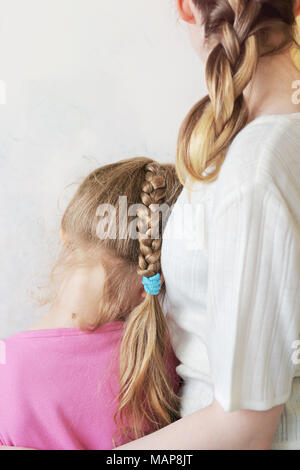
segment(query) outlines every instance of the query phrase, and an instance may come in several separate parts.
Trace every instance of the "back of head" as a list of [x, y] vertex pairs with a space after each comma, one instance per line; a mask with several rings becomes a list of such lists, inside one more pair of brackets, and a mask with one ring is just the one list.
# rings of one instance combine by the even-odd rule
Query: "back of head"
[[162, 165], [150, 159], [141, 157], [124, 160], [101, 167], [92, 172], [81, 184], [66, 210], [62, 220], [61, 228], [65, 241], [62, 256], [58, 265], [61, 271], [65, 266], [71, 269], [74, 263], [96, 265], [100, 262], [106, 273], [105, 285], [100, 298], [99, 307], [92, 324], [81, 326], [96, 329], [105, 323], [116, 321], [125, 321], [125, 332], [121, 347], [119, 407], [114, 416], [121, 432], [135, 439], [145, 434], [145, 429], [153, 430], [168, 424], [178, 417], [179, 401], [173, 389], [166, 365], [166, 356], [170, 345], [166, 320], [161, 308], [158, 296], [146, 294], [143, 302], [137, 302], [135, 294], [141, 287], [142, 276], [150, 277], [161, 272], [160, 258], [163, 230], [172, 206], [175, 202], [182, 188], [173, 165], [169, 164]]
[[[181, 190], [181, 185], [177, 177], [174, 165], [169, 164], [161, 165], [148, 158], [139, 157], [120, 161], [98, 168], [88, 175], [78, 189], [63, 215], [61, 227], [70, 245], [77, 246], [83, 246], [92, 252], [104, 248], [125, 261], [136, 264], [139, 253], [139, 241], [128, 233], [128, 227], [138, 214], [131, 210], [125, 214], [124, 209], [145, 203], [145, 192], [143, 188], [148, 182], [148, 191], [152, 199], [157, 196], [155, 182], [158, 178], [163, 179], [161, 190], [162, 195], [157, 202], [161, 204], [166, 204], [170, 206], [174, 204]], [[108, 216], [106, 220], [107, 225], [105, 234], [100, 235], [101, 229], [101, 219], [106, 212]]]
[[[214, 181], [217, 177], [229, 146], [233, 139], [243, 128], [246, 124], [248, 119], [248, 111], [243, 94], [246, 88], [254, 77], [260, 57], [276, 53], [297, 44], [295, 31], [296, 27], [294, 8], [296, 4], [294, 0], [193, 0], [194, 5], [198, 8], [202, 18], [206, 42], [212, 46], [206, 65], [206, 78], [208, 90], [208, 95], [194, 106], [183, 123], [178, 141], [177, 162], [177, 168], [182, 182], [189, 178], [191, 182], [196, 180], [206, 182]], [[210, 166], [210, 172], [204, 172]]]

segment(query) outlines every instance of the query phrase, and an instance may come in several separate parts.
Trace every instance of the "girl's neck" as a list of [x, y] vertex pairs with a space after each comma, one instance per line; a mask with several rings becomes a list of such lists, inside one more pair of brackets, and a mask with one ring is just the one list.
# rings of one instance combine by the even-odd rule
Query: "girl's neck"
[[271, 114], [290, 114], [300, 112], [300, 104], [293, 103], [292, 97], [296, 89], [292, 87], [293, 82], [300, 79], [300, 72], [296, 67], [291, 57], [290, 50], [285, 51], [271, 56], [267, 56], [260, 59], [255, 77], [245, 90], [244, 94], [249, 110], [249, 122], [262, 115]]
[[50, 309], [37, 323], [30, 328], [30, 330], [52, 329], [63, 328], [78, 328], [83, 324], [87, 326], [92, 325], [98, 316], [99, 310], [99, 305], [104, 284], [105, 274], [101, 265], [96, 267], [79, 268], [67, 276], [64, 280], [60, 288], [55, 300]]

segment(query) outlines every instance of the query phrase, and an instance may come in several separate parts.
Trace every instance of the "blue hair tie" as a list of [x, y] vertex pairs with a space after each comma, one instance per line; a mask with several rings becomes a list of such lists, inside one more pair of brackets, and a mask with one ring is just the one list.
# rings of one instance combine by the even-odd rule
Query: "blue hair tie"
[[151, 295], [156, 295], [160, 292], [161, 284], [161, 280], [160, 275], [158, 272], [157, 274], [151, 277], [149, 277], [143, 276], [142, 285], [143, 283], [145, 291]]

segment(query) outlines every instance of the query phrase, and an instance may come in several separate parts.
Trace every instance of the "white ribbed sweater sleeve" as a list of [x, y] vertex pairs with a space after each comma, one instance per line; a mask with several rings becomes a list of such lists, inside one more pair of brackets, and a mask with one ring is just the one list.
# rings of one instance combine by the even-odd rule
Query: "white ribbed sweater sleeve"
[[213, 222], [209, 240], [208, 257], [207, 325], [208, 337], [207, 346], [215, 397], [226, 411], [241, 409], [265, 410], [286, 402], [290, 395], [293, 377], [297, 366], [292, 361], [294, 341], [299, 339], [300, 325], [300, 246], [299, 229], [294, 222], [288, 207], [279, 192], [274, 192], [272, 186], [255, 180], [235, 192], [230, 200], [218, 212]]

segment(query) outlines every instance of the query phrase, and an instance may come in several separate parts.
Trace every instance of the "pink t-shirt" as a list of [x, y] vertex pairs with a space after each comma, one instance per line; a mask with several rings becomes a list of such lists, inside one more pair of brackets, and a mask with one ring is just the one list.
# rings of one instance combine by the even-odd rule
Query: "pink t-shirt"
[[[0, 373], [0, 445], [19, 446], [45, 450], [105, 450], [114, 448], [112, 440], [116, 428], [113, 419], [113, 414], [117, 406], [116, 398], [119, 386], [119, 354], [124, 328], [123, 322], [113, 322], [105, 325], [93, 333], [84, 332], [78, 329], [63, 329], [28, 331], [16, 334], [1, 342]], [[170, 358], [170, 373], [174, 382], [174, 388], [178, 389], [178, 379], [174, 369], [179, 362], [173, 354]]]

